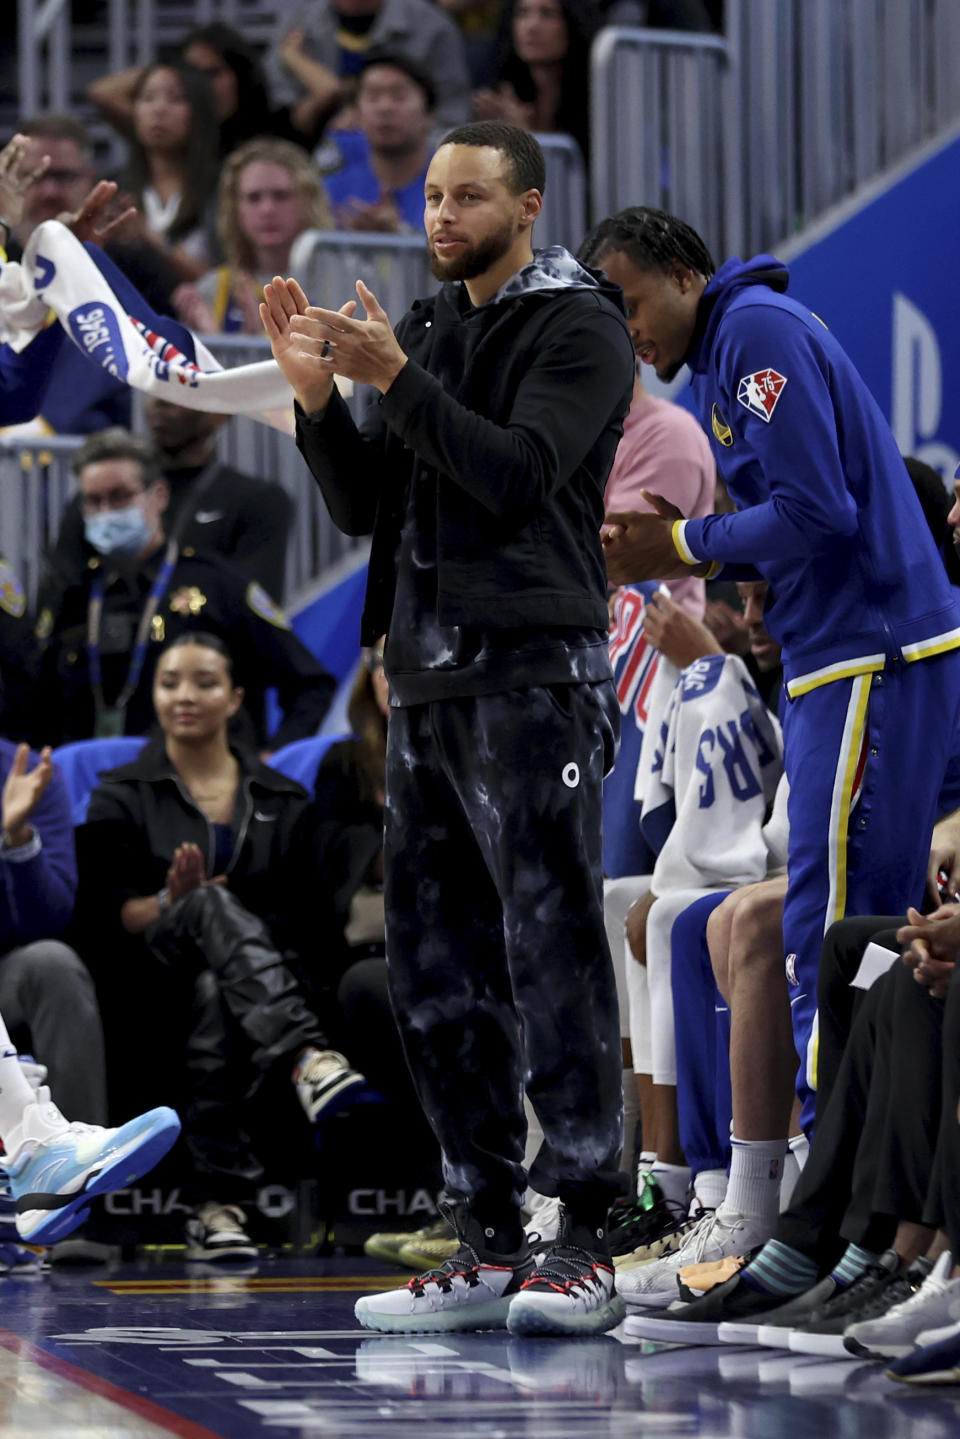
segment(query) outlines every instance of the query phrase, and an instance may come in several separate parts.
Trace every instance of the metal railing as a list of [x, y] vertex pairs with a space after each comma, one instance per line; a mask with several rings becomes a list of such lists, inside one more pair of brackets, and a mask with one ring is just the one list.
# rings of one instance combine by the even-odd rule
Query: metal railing
[[547, 164], [543, 207], [534, 232], [534, 242], [539, 249], [553, 245], [563, 245], [575, 253], [583, 240], [587, 226], [587, 191], [585, 167], [579, 145], [569, 136], [553, 134], [537, 134]]
[[69, 102], [71, 16], [69, 0], [18, 0], [18, 81], [20, 115], [29, 117], [43, 110], [65, 110]]
[[722, 120], [729, 58], [726, 42], [714, 36], [657, 30], [611, 28], [601, 31], [594, 42], [591, 62], [592, 210], [595, 221], [629, 205], [646, 204], [680, 214], [707, 238], [725, 234], [731, 208], [725, 186], [727, 150]]
[[765, 250], [804, 227], [858, 186], [902, 158], [914, 146], [938, 133], [960, 115], [960, 4], [955, 0], [727, 0], [725, 37], [615, 28], [602, 31], [593, 44], [591, 89], [593, 154], [591, 194], [594, 221], [628, 204], [652, 204], [678, 213], [696, 227], [719, 256]]

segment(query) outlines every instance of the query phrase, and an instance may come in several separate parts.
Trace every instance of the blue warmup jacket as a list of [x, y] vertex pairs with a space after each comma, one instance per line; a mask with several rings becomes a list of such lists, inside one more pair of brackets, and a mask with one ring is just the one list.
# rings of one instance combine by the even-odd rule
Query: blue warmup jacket
[[[102, 415], [102, 424], [121, 422], [123, 416], [116, 408], [115, 384], [96, 361], [90, 360], [67, 337], [60, 323], [47, 326], [19, 353], [6, 344], [0, 345], [0, 428], [29, 421], [39, 414], [49, 389], [56, 395], [55, 411], [46, 416], [53, 428], [63, 432], [75, 429], [76, 416], [86, 411], [85, 432], [96, 428], [96, 411]], [[192, 333], [173, 318], [159, 315], [100, 247], [89, 242], [83, 246], [110, 284], [122, 305], [148, 327], [161, 333], [193, 360], [197, 357]], [[5, 259], [0, 248], [0, 266]]]
[[750, 261], [730, 260], [712, 278], [702, 297], [697, 331], [687, 357], [699, 418], [710, 438], [719, 471], [739, 513], [682, 521], [674, 527], [675, 544], [687, 561], [720, 561], [731, 578], [762, 578], [771, 585], [765, 624], [782, 646], [787, 691], [794, 697], [835, 679], [880, 670], [891, 660], [913, 661], [960, 646], [960, 608], [887, 422], [846, 353], [815, 314], [785, 295], [789, 271], [772, 256], [762, 255]]

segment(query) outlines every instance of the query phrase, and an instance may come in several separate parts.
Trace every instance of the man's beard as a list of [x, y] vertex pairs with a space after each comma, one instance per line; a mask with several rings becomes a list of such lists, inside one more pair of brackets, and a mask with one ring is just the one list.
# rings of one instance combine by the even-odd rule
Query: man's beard
[[456, 259], [444, 260], [437, 256], [431, 245], [428, 249], [430, 268], [434, 277], [442, 281], [461, 281], [474, 279], [484, 274], [506, 255], [514, 241], [515, 233], [513, 222], [507, 222], [502, 228], [477, 245], [469, 246]]

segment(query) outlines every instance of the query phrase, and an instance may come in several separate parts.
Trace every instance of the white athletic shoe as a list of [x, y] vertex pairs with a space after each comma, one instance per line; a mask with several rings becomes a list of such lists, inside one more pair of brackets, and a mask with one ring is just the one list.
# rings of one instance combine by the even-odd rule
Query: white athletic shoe
[[680, 1298], [678, 1274], [681, 1269], [734, 1255], [742, 1255], [764, 1243], [770, 1236], [770, 1226], [732, 1211], [725, 1211], [722, 1206], [719, 1210], [706, 1212], [695, 1228], [689, 1233], [680, 1249], [662, 1258], [636, 1268], [617, 1272], [617, 1288], [630, 1309], [664, 1308]]
[[511, 1301], [535, 1268], [526, 1241], [512, 1255], [485, 1249], [483, 1241], [495, 1237], [493, 1229], [486, 1230], [460, 1206], [443, 1206], [441, 1211], [455, 1229], [461, 1246], [452, 1258], [410, 1280], [403, 1288], [360, 1298], [355, 1305], [355, 1316], [362, 1327], [384, 1333], [449, 1333], [505, 1328]]
[[603, 1227], [595, 1231], [571, 1223], [568, 1212], [561, 1207], [559, 1232], [555, 1240], [542, 1251], [535, 1271], [525, 1282], [510, 1304], [507, 1327], [513, 1335], [566, 1335], [583, 1336], [603, 1334], [621, 1322], [625, 1315], [625, 1307], [615, 1288], [615, 1273]]
[[187, 1221], [185, 1226], [187, 1242], [186, 1257], [187, 1261], [255, 1261], [258, 1257], [258, 1248], [245, 1231], [246, 1216], [239, 1206], [210, 1201], [198, 1207]]
[[174, 1111], [163, 1106], [138, 1116], [117, 1129], [67, 1121], [51, 1099], [49, 1088], [39, 1087], [35, 1101], [26, 1106], [18, 1123], [3, 1137], [7, 1155], [0, 1161], [0, 1169], [5, 1171], [16, 1208], [16, 1226], [20, 1238], [32, 1244], [51, 1245], [84, 1222], [92, 1197], [131, 1185], [157, 1163], [171, 1147], [180, 1133], [180, 1122]]
[[851, 1324], [843, 1331], [843, 1346], [850, 1353], [859, 1357], [874, 1359], [895, 1359], [912, 1352], [921, 1333], [956, 1318], [960, 1308], [960, 1279], [948, 1279], [953, 1260], [948, 1251], [940, 1257], [918, 1290], [878, 1317]]
[[561, 1203], [558, 1197], [542, 1195], [532, 1189], [528, 1189], [525, 1196], [525, 1205], [530, 1216], [525, 1228], [526, 1239], [532, 1249], [540, 1249], [557, 1238], [560, 1226]]

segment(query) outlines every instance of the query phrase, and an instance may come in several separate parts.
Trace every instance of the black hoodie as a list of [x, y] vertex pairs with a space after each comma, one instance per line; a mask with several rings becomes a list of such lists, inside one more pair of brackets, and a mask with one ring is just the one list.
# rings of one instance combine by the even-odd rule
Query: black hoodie
[[[451, 693], [451, 668], [457, 671], [458, 694], [503, 689], [503, 674], [487, 674], [479, 687], [466, 678], [490, 636], [509, 647], [534, 637], [515, 632], [604, 631], [607, 623], [605, 567], [599, 537], [605, 486], [632, 393], [634, 357], [619, 290], [561, 250], [542, 252], [483, 306], [471, 307], [462, 284], [446, 284], [435, 298], [416, 302], [396, 330], [409, 361], [358, 432], [338, 394], [316, 420], [298, 413], [298, 443], [320, 485], [334, 522], [348, 534], [374, 534], [361, 638], [368, 644], [390, 630], [403, 640], [402, 664], [389, 666], [392, 684], [404, 687], [403, 671], [437, 675], [436, 662], [448, 671], [433, 693]], [[548, 673], [525, 671], [527, 684], [549, 682]]]

